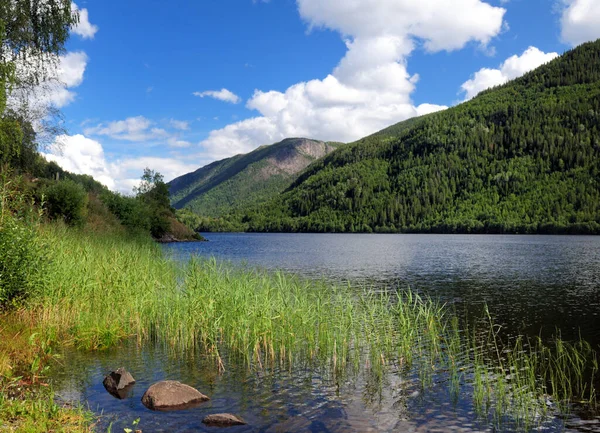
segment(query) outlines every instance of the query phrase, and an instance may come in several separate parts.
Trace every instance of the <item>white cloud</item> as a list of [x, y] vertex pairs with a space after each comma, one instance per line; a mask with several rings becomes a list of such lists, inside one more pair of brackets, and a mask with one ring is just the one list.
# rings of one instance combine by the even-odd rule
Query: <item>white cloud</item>
[[193, 95], [202, 98], [206, 97], [210, 97], [221, 101], [230, 103], [237, 104], [241, 102], [241, 98], [232, 92], [224, 88], [220, 90], [212, 90], [201, 92], [194, 92]]
[[175, 137], [172, 137], [167, 140], [167, 142], [170, 147], [179, 148], [186, 148], [192, 146], [192, 143], [188, 141], [182, 140], [179, 139]]
[[153, 122], [143, 116], [137, 116], [128, 118], [124, 120], [114, 121], [103, 123], [93, 127], [89, 127], [84, 130], [85, 135], [107, 136], [115, 139], [136, 142], [148, 141], [165, 140], [171, 136], [165, 129], [153, 127]]
[[503, 62], [498, 69], [483, 68], [476, 72], [471, 79], [462, 84], [461, 91], [465, 93], [465, 99], [468, 100], [474, 97], [483, 90], [502, 84], [519, 77], [528, 72], [558, 57], [558, 53], [554, 52], [550, 53], [545, 53], [535, 47], [529, 47], [521, 56], [513, 55]]
[[416, 107], [417, 115], [420, 116], [440, 111], [444, 110], [448, 108], [447, 106], [433, 104], [425, 103]]
[[561, 19], [561, 36], [564, 41], [574, 46], [600, 38], [600, 1], [596, 0], [562, 0], [564, 8]]
[[102, 145], [98, 142], [85, 137], [81, 135], [70, 136], [66, 135], [61, 135], [55, 139], [54, 143], [48, 147], [48, 153], [41, 153], [47, 160], [56, 162], [64, 169], [76, 174], [89, 174], [112, 190], [115, 186], [115, 182], [110, 172], [106, 162]]
[[138, 185], [143, 171], [146, 167], [159, 171], [164, 177], [167, 182], [176, 177], [197, 169], [197, 164], [184, 163], [172, 158], [148, 157], [130, 157], [111, 162], [106, 159], [102, 144], [97, 141], [81, 135], [63, 135], [58, 137], [43, 155], [47, 160], [55, 162], [68, 171], [78, 174], [86, 174], [92, 176], [112, 190], [127, 194], [131, 194], [133, 186]]
[[88, 58], [85, 52], [78, 51], [80, 52], [70, 52], [65, 55], [60, 57], [58, 68], [58, 80], [66, 86], [70, 88], [79, 86], [83, 82], [84, 74], [87, 64]]
[[[17, 60], [15, 73], [22, 84], [11, 92], [7, 102], [9, 108], [18, 112], [31, 122], [37, 134], [38, 141], [42, 143], [52, 143], [55, 138], [53, 128], [47, 128], [48, 120], [53, 118], [54, 112], [53, 108], [61, 109], [75, 101], [77, 97], [75, 90], [83, 81], [88, 59], [87, 55], [83, 51], [78, 51], [59, 56], [48, 56], [41, 78], [31, 71], [40, 71], [35, 61], [31, 64], [24, 59]], [[49, 124], [54, 126], [54, 120], [50, 120]]]
[[164, 176], [165, 182], [168, 182], [174, 178], [193, 171], [197, 169], [200, 165], [196, 164], [184, 163], [177, 159], [159, 157], [146, 156], [142, 157], [135, 157], [120, 159], [109, 164], [109, 168], [115, 179], [115, 190], [125, 194], [131, 194], [133, 187], [139, 185], [141, 176], [145, 168], [150, 168], [159, 172]]
[[257, 147], [257, 143], [263, 144], [272, 143], [279, 141], [286, 137], [269, 118], [263, 117], [256, 117], [231, 124], [222, 129], [211, 131], [209, 137], [201, 143], [208, 156], [214, 160], [226, 158], [236, 154], [245, 153]]
[[433, 51], [461, 49], [468, 41], [476, 41], [485, 45], [501, 31], [505, 9], [493, 6], [481, 0], [356, 0], [343, 2], [335, 0], [297, 0], [301, 16], [313, 27], [324, 27], [335, 30], [355, 38], [366, 39], [385, 35], [396, 36], [404, 40], [414, 37], [423, 40], [427, 49]]
[[307, 136], [327, 140], [352, 141], [410, 117], [446, 108], [431, 104], [413, 105], [411, 97], [419, 77], [408, 72], [406, 59], [421, 42], [429, 52], [459, 50], [472, 41], [484, 47], [502, 31], [505, 9], [492, 6], [481, 0], [348, 0], [297, 0], [300, 16], [313, 28], [322, 27], [338, 31], [346, 38], [347, 52], [333, 71], [325, 78], [295, 84], [282, 92], [256, 90], [246, 107], [259, 111], [261, 116], [235, 123], [214, 131], [200, 144], [214, 157], [222, 157], [251, 150], [259, 145], [273, 142], [289, 136]]
[[188, 148], [193, 144], [181, 138], [182, 132], [190, 129], [189, 122], [172, 119], [160, 122], [169, 125], [171, 129], [167, 130], [162, 128], [156, 127], [156, 123], [143, 116], [128, 117], [127, 119], [102, 123], [95, 126], [89, 126], [84, 128], [84, 134], [92, 136], [103, 136], [118, 140], [134, 142], [145, 142], [154, 145], [164, 145], [174, 148]]
[[89, 18], [88, 10], [84, 8], [85, 9], [79, 9], [75, 3], [71, 3], [72, 10], [79, 10], [79, 23], [71, 29], [72, 32], [80, 36], [85, 39], [93, 39], [95, 35], [98, 30], [97, 26], [90, 23]]
[[171, 119], [169, 123], [174, 128], [178, 130], [185, 131], [190, 129], [189, 122], [185, 121], [175, 120], [177, 119]]
[[47, 101], [58, 108], [61, 108], [71, 103], [75, 100], [77, 94], [72, 89], [78, 87], [83, 81], [88, 60], [87, 53], [81, 52], [71, 52], [59, 58], [57, 73], [57, 81], [48, 85], [45, 94]]
[[[9, 104], [14, 107], [25, 102], [31, 111], [43, 111], [46, 106], [51, 105], [61, 109], [73, 102], [77, 95], [73, 89], [79, 86], [83, 81], [88, 59], [86, 53], [79, 51], [48, 59], [48, 65], [42, 82], [33, 87], [24, 86], [12, 92]], [[32, 65], [17, 61], [17, 75], [26, 82], [31, 80], [30, 75]]]

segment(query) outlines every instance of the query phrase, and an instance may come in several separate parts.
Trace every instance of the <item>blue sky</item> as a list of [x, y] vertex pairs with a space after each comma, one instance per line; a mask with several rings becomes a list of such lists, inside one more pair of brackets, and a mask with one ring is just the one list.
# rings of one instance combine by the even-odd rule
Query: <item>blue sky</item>
[[63, 84], [49, 100], [62, 110], [68, 130], [43, 152], [73, 172], [91, 174], [115, 190], [129, 192], [146, 166], [162, 172], [167, 180], [213, 161], [278, 141], [289, 136], [305, 136], [322, 140], [352, 141], [407, 118], [457, 104], [488, 87], [515, 78], [583, 42], [600, 37], [600, 0], [179, 0], [175, 3], [155, 0], [80, 0], [77, 5], [83, 15], [69, 42], [58, 73]]

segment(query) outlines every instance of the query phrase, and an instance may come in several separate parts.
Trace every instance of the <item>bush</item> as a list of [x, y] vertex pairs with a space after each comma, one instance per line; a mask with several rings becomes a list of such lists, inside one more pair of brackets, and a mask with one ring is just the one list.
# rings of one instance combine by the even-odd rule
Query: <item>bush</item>
[[124, 196], [110, 191], [105, 191], [99, 198], [127, 229], [133, 232], [138, 231], [143, 231], [148, 232], [151, 228], [151, 212], [147, 205], [137, 198]]
[[64, 180], [53, 184], [47, 188], [45, 192], [48, 216], [53, 219], [62, 219], [68, 224], [74, 226], [82, 226], [85, 220], [88, 195], [82, 186], [70, 180]]
[[5, 308], [16, 305], [33, 294], [41, 287], [43, 271], [45, 267], [45, 262], [42, 252], [42, 246], [36, 232], [35, 227], [18, 220], [11, 215], [4, 215], [0, 221], [0, 308]]
[[150, 232], [153, 237], [159, 239], [167, 233], [169, 232], [171, 226], [170, 217], [170, 213], [166, 210], [159, 208], [155, 207], [152, 209], [151, 207], [151, 215], [150, 224], [151, 222]]

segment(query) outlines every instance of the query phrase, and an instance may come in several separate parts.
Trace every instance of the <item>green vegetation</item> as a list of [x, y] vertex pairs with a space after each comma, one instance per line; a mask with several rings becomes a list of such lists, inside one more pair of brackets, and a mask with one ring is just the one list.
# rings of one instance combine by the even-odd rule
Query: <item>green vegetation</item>
[[[252, 369], [313, 367], [341, 379], [367, 371], [381, 383], [391, 365], [410, 380], [419, 380], [424, 389], [439, 378], [455, 391], [471, 387], [479, 414], [500, 427], [505, 421], [523, 430], [540, 423], [550, 413], [545, 400], [547, 393], [562, 412], [575, 399], [596, 405], [597, 354], [583, 342], [568, 344], [558, 339], [551, 348], [540, 342], [500, 342], [493, 322], [462, 332], [456, 314], [431, 299], [422, 298], [412, 292], [359, 290], [306, 281], [286, 274], [234, 268], [192, 258], [186, 265], [168, 260], [152, 238], [163, 238], [173, 232], [186, 236], [199, 221], [187, 210], [175, 216], [162, 175], [147, 169], [134, 198], [112, 193], [92, 178], [68, 173], [37, 155], [37, 139], [28, 110], [7, 111], [6, 100], [12, 88], [25, 89], [44, 79], [46, 62], [61, 52], [70, 27], [77, 19], [68, 0], [46, 0], [43, 14], [37, 2], [0, 0], [0, 31], [5, 49], [0, 56], [0, 266], [0, 432], [91, 431], [90, 413], [57, 405], [44, 377], [56, 358], [56, 345], [72, 345], [83, 350], [105, 349], [129, 338], [160, 344], [178, 351], [198, 351], [212, 356], [217, 371], [239, 362]], [[287, 193], [272, 202], [267, 211], [241, 209], [266, 199], [282, 188], [281, 176], [292, 179], [308, 162], [332, 146], [318, 142], [291, 140], [202, 169], [198, 183], [190, 176], [179, 185], [188, 197], [201, 197], [213, 216], [231, 207], [221, 201], [229, 193], [248, 198], [230, 219], [199, 222], [255, 230], [447, 230], [451, 231], [560, 230], [598, 231], [597, 117], [599, 112], [599, 43], [583, 46], [543, 69], [449, 111], [415, 119], [338, 150], [302, 174]], [[20, 55], [32, 56], [32, 73], [17, 77], [15, 60]], [[262, 175], [264, 191], [250, 184]]]
[[600, 233], [600, 40], [582, 46], [508, 84], [484, 92], [474, 99], [445, 111], [406, 121], [371, 136], [341, 147], [323, 159], [313, 164], [283, 193], [262, 206], [231, 214], [222, 221], [205, 223], [204, 230], [231, 228], [252, 231], [508, 233]]
[[43, 254], [43, 246], [39, 240], [35, 231], [34, 223], [39, 217], [31, 207], [30, 199], [21, 193], [14, 183], [18, 180], [7, 178], [6, 174], [0, 172], [0, 310], [3, 306], [12, 305], [17, 305], [32, 293], [37, 292], [43, 282], [43, 272], [45, 265]]
[[341, 377], [353, 376], [365, 370], [382, 380], [389, 366], [400, 366], [400, 374], [418, 378], [425, 389], [432, 382], [445, 381], [456, 390], [472, 386], [474, 401], [481, 415], [500, 426], [510, 422], [525, 429], [553, 415], [546, 403], [546, 394], [553, 395], [555, 404], [565, 412], [573, 398], [595, 404], [594, 376], [597, 370], [597, 355], [583, 342], [570, 345], [559, 340], [551, 348], [538, 341], [525, 345], [522, 340], [500, 343], [494, 323], [461, 333], [457, 316], [447, 308], [411, 292], [393, 291], [379, 293], [306, 281], [283, 274], [231, 268], [212, 261], [191, 260], [186, 264], [177, 264], [162, 256], [160, 248], [146, 237], [123, 238], [119, 235], [87, 233], [61, 224], [41, 226], [40, 237], [54, 259], [47, 272], [44, 290], [30, 299], [25, 314], [52, 340], [89, 350], [111, 347], [126, 338], [135, 337], [142, 344], [151, 342], [164, 345], [178, 351], [196, 351], [214, 356], [215, 370], [227, 369], [229, 364], [242, 362], [252, 369], [293, 368], [309, 365]]
[[[14, 371], [21, 370], [32, 384], [40, 382], [54, 357], [52, 348], [58, 343], [86, 350], [109, 348], [128, 338], [164, 345], [178, 351], [196, 351], [213, 356], [216, 370], [227, 369], [229, 364], [242, 362], [250, 369], [295, 368], [308, 365], [343, 379], [366, 371], [381, 383], [389, 366], [400, 366], [400, 374], [418, 378], [424, 388], [440, 378], [456, 391], [472, 385], [475, 404], [483, 417], [500, 426], [506, 423], [526, 429], [552, 415], [542, 396], [554, 394], [557, 405], [567, 411], [572, 398], [595, 404], [594, 374], [597, 370], [597, 355], [582, 342], [571, 346], [558, 340], [553, 350], [539, 343], [506, 351], [496, 338], [494, 323], [467, 333], [460, 332], [458, 317], [447, 308], [411, 292], [358, 290], [307, 281], [283, 274], [231, 268], [212, 261], [191, 260], [184, 265], [165, 259], [159, 246], [146, 234], [118, 230], [96, 231], [70, 226], [61, 221], [41, 224], [35, 213], [18, 213], [19, 206], [27, 207], [20, 194], [8, 194], [14, 201], [5, 200], [14, 211], [3, 211], [3, 222], [17, 219], [40, 248], [31, 251], [30, 260], [45, 263], [43, 284], [23, 296], [21, 303], [12, 303], [19, 309], [1, 317], [1, 334], [16, 335], [17, 347], [0, 343], [1, 386], [10, 389], [18, 388], [21, 378]], [[0, 418], [22, 426], [36, 426], [27, 431], [42, 431], [65, 414], [52, 402], [51, 391], [29, 385], [15, 399], [1, 401]], [[77, 409], [74, 414], [72, 431], [84, 431], [89, 425], [88, 418]], [[34, 408], [46, 409], [50, 417], [36, 417]], [[6, 184], [3, 191], [12, 191]]]
[[179, 209], [189, 209], [206, 219], [218, 217], [231, 211], [262, 203], [283, 191], [298, 174], [311, 163], [333, 151], [339, 144], [298, 138], [290, 139], [268, 146], [262, 146], [246, 155], [239, 155], [210, 164], [198, 170], [175, 179], [169, 183], [172, 205]]
[[49, 388], [24, 386], [17, 380], [5, 383], [0, 382], [0, 433], [44, 433], [48, 432], [65, 433], [85, 433], [92, 432], [92, 415], [80, 408], [70, 409], [63, 408], [54, 402], [54, 396]]
[[[91, 421], [89, 415], [79, 409], [59, 407], [54, 401], [51, 390], [40, 381], [51, 355], [51, 348], [48, 341], [35, 331], [36, 326], [22, 313], [5, 313], [7, 309], [17, 309], [42, 292], [44, 271], [48, 262], [43, 245], [37, 234], [37, 224], [41, 216], [35, 205], [35, 192], [30, 178], [26, 179], [14, 174], [25, 171], [32, 173], [44, 166], [45, 162], [37, 153], [36, 135], [32, 126], [35, 121], [43, 131], [56, 127], [47, 123], [47, 116], [53, 112], [52, 107], [44, 107], [40, 110], [29, 110], [26, 96], [30, 91], [53, 75], [72, 26], [78, 22], [78, 12], [71, 9], [71, 0], [48, 0], [43, 2], [32, 2], [28, 0], [1, 0], [0, 5], [0, 36], [2, 47], [0, 54], [0, 432], [89, 432]], [[53, 196], [53, 209], [73, 223], [78, 223], [85, 199], [79, 189], [67, 191], [71, 184], [59, 192], [60, 187], [51, 188]], [[7, 107], [8, 97], [16, 90], [24, 97]], [[17, 61], [28, 66], [18, 68]], [[59, 210], [59, 205], [65, 205], [65, 209]]]
[[[88, 210], [90, 203], [99, 213], [104, 213], [100, 202], [107, 206], [128, 230], [149, 232], [156, 238], [160, 238], [170, 231], [170, 223], [176, 219], [168, 200], [168, 188], [159, 174], [149, 171], [144, 175], [140, 189], [136, 197], [126, 197], [112, 192], [89, 176], [68, 173], [53, 162], [47, 162], [38, 152], [38, 136], [33, 127], [35, 123], [41, 132], [54, 132], [61, 127], [48, 124], [48, 116], [55, 110], [51, 107], [46, 107], [40, 112], [29, 107], [25, 96], [35, 88], [51, 79], [56, 71], [58, 55], [62, 53], [70, 28], [78, 19], [78, 12], [71, 10], [71, 2], [67, 0], [49, 0], [43, 3], [19, 0], [15, 1], [0, 1], [0, 34], [3, 48], [0, 59], [0, 172], [4, 178], [14, 177], [18, 187], [16, 194], [28, 198], [27, 207], [45, 208], [47, 218], [61, 220], [71, 225], [82, 226], [88, 222]], [[19, 229], [19, 224], [4, 217], [3, 222], [15, 234]], [[179, 233], [185, 235], [184, 239], [198, 239], [193, 230], [183, 230], [178, 225]], [[8, 97], [16, 94], [11, 106], [7, 106]], [[19, 62], [26, 62], [27, 68], [19, 67]], [[90, 217], [99, 223], [96, 213]], [[2, 242], [6, 242], [7, 235], [2, 237]], [[20, 259], [14, 255], [13, 262]]]
[[85, 214], [87, 207], [88, 194], [82, 185], [70, 180], [63, 180], [65, 181], [55, 183], [49, 186], [43, 193], [46, 197], [47, 211], [48, 216], [52, 219], [57, 219], [62, 218], [68, 225], [80, 226], [84, 224], [85, 220]]
[[17, 313], [0, 314], [0, 433], [44, 433], [48, 432], [83, 433], [92, 432], [93, 421], [91, 413], [80, 407], [63, 407], [55, 402], [52, 389], [45, 381], [45, 375], [51, 364], [56, 358], [51, 345], [53, 341], [45, 336], [32, 320], [27, 311], [23, 310]]
[[[549, 346], [539, 338], [529, 341], [520, 336], [513, 341], [501, 341], [498, 335], [498, 328], [493, 322], [486, 307], [486, 314], [489, 325], [487, 332], [471, 332], [470, 361], [473, 367], [469, 373], [475, 407], [480, 416], [486, 417], [500, 429], [509, 414], [515, 422], [526, 430], [530, 430], [551, 414], [569, 414], [572, 402], [587, 402], [591, 408], [598, 408], [596, 389], [599, 369], [598, 356], [588, 343], [581, 340], [571, 344], [556, 337]], [[493, 359], [492, 365], [487, 361]]]

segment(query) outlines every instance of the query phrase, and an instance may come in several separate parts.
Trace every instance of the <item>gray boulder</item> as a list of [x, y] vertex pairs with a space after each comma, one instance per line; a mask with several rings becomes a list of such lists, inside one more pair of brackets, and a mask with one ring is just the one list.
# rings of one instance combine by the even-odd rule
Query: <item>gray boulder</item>
[[130, 392], [133, 384], [135, 384], [135, 380], [133, 377], [125, 368], [121, 367], [107, 375], [103, 380], [103, 384], [106, 390], [112, 395], [117, 398], [122, 399], [126, 398]]
[[211, 399], [195, 389], [189, 386], [176, 381], [167, 380], [156, 383], [149, 387], [142, 397], [142, 402], [148, 409], [161, 411], [180, 410], [191, 408]]
[[204, 418], [202, 422], [208, 426], [222, 427], [226, 427], [240, 425], [245, 425], [247, 424], [244, 420], [237, 416], [231, 414], [225, 413], [221, 413], [219, 414], [215, 414], [209, 415]]

